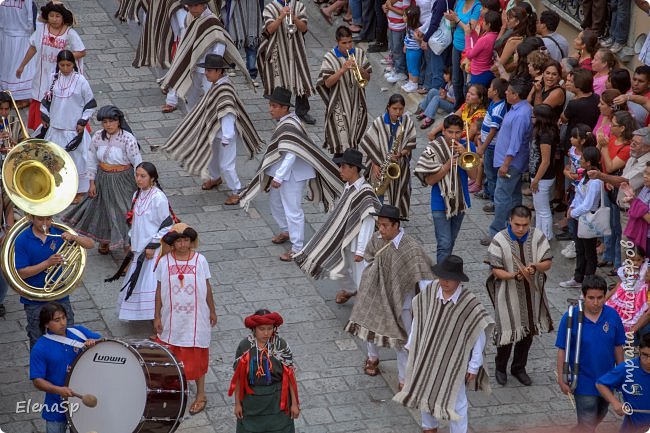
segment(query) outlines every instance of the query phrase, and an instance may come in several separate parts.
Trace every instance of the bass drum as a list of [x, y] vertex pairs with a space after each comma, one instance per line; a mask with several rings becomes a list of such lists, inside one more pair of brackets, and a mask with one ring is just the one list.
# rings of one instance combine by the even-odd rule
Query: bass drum
[[183, 367], [169, 350], [163, 346], [150, 340], [123, 341], [111, 339], [105, 339], [97, 342], [95, 346], [87, 348], [77, 357], [71, 367], [66, 380], [66, 385], [81, 395], [90, 393], [98, 398], [96, 407], [85, 407], [78, 398], [69, 398], [70, 406], [78, 410], [66, 412], [72, 433], [170, 433], [176, 431], [185, 412], [188, 396], [188, 390]]

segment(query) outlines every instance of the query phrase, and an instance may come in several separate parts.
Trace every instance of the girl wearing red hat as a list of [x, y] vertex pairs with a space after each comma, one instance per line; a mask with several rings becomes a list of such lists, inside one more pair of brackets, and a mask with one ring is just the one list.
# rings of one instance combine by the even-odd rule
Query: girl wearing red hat
[[281, 433], [295, 433], [294, 420], [300, 415], [300, 409], [292, 353], [286, 341], [277, 335], [277, 329], [283, 322], [282, 317], [277, 313], [262, 308], [244, 320], [245, 326], [251, 330], [252, 334], [241, 341], [236, 352], [235, 369], [228, 395], [235, 395], [235, 414], [237, 418], [237, 426], [236, 433], [268, 432]]

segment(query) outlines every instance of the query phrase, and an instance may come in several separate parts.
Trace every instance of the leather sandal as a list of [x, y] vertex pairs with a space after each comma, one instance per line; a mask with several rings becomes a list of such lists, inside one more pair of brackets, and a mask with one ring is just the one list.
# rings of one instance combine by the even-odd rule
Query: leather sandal
[[289, 235], [286, 231], [272, 237], [271, 242], [275, 244], [282, 244], [288, 241], [289, 239]]
[[377, 361], [371, 361], [368, 357], [365, 362], [364, 371], [365, 374], [371, 376], [377, 376], [380, 372], [378, 365], [379, 365], [379, 359], [375, 360]]
[[279, 256], [279, 259], [284, 262], [292, 262], [295, 253], [291, 251], [287, 251], [287, 252]]
[[210, 190], [216, 188], [223, 183], [222, 178], [217, 178], [219, 179], [211, 179], [204, 182], [201, 186], [202, 190]]
[[240, 196], [237, 194], [233, 194], [229, 196], [224, 203], [224, 205], [230, 205], [228, 206], [240, 204], [239, 203], [240, 201]]
[[343, 304], [347, 302], [351, 297], [356, 296], [357, 292], [356, 291], [352, 292], [343, 289], [339, 291], [336, 294], [335, 302], [338, 304]]
[[326, 14], [328, 13], [323, 10], [325, 9], [320, 9], [320, 12], [323, 17], [327, 23], [331, 26], [333, 23], [333, 19], [331, 15], [332, 14]]
[[175, 111], [176, 111], [177, 107], [168, 104], [164, 104], [161, 109], [162, 113], [171, 113]]
[[433, 125], [434, 121], [434, 119], [428, 118], [429, 117], [425, 118], [420, 126], [420, 129], [426, 129]]
[[192, 404], [189, 410], [190, 415], [195, 415], [203, 411], [205, 408], [207, 404], [207, 399], [203, 399], [199, 400], [195, 400]]

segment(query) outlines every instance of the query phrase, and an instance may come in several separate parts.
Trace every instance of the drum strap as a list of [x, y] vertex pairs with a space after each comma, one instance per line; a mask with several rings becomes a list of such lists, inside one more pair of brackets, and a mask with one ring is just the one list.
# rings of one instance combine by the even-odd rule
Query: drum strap
[[[84, 348], [84, 343], [70, 338], [54, 334], [45, 334], [44, 337], [57, 342], [77, 348]], [[82, 332], [75, 328], [68, 328], [66, 329], [84, 341], [88, 339]]]

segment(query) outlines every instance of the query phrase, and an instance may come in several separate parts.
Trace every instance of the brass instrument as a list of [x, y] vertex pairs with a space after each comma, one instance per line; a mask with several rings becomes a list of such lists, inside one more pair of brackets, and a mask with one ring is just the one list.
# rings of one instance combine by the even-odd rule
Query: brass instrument
[[392, 156], [399, 156], [399, 148], [404, 137], [405, 132], [403, 123], [401, 121], [400, 124], [399, 129], [392, 144], [391, 149], [381, 167], [381, 174], [374, 187], [375, 194], [378, 196], [383, 196], [388, 188], [388, 187], [392, 181], [399, 178], [401, 174], [401, 170], [399, 164], [395, 162], [392, 162]]
[[[293, 22], [292, 15], [293, 15], [291, 10], [288, 15], [285, 16], [285, 22], [287, 29], [288, 36], [291, 38], [297, 31], [297, 27]], [[285, 8], [289, 6], [290, 0], [285, 0], [284, 4]]]
[[[63, 211], [73, 200], [77, 192], [78, 176], [74, 162], [66, 151], [60, 146], [50, 141], [38, 139], [26, 139], [14, 147], [7, 155], [2, 167], [2, 177], [6, 194], [18, 208], [29, 214], [37, 216], [51, 216]], [[7, 281], [16, 292], [30, 300], [47, 301], [59, 299], [68, 295], [81, 279], [86, 260], [86, 250], [74, 242], [66, 240], [56, 253], [63, 256], [63, 263], [46, 269], [45, 287], [35, 287], [25, 282], [16, 269], [15, 264], [15, 240], [25, 229], [31, 229], [31, 221], [25, 217], [20, 220], [6, 233], [0, 252], [0, 265]], [[72, 234], [77, 234], [65, 224], [53, 223], [54, 227]], [[25, 137], [29, 136], [18, 110], [16, 110]], [[50, 234], [44, 233], [49, 236], [60, 236]]]
[[368, 82], [363, 76], [361, 72], [360, 67], [358, 63], [355, 55], [350, 52], [350, 50], [346, 50], [347, 54], [347, 58], [353, 60], [355, 64], [355, 68], [352, 70], [353, 76], [356, 81], [358, 86], [363, 89], [367, 86]]
[[455, 139], [451, 139], [451, 147], [452, 153], [450, 171], [451, 176], [448, 180], [446, 175], [443, 179], [444, 181], [449, 182], [448, 192], [447, 194], [451, 200], [456, 198], [457, 180], [456, 172], [458, 167], [458, 157], [457, 159], [458, 154], [454, 153]]
[[471, 170], [477, 167], [480, 162], [480, 158], [478, 154], [470, 150], [469, 127], [468, 122], [465, 122], [466, 144], [467, 150], [460, 155], [458, 165], [462, 168], [467, 171]]
[[565, 352], [565, 356], [563, 364], [563, 372], [564, 379], [571, 389], [571, 393], [575, 392], [578, 382], [582, 334], [584, 318], [584, 311], [583, 300], [577, 300], [577, 323], [576, 342], [573, 367], [570, 363], [571, 344], [574, 312], [575, 306], [573, 300], [570, 300], [568, 308], [566, 326]]

